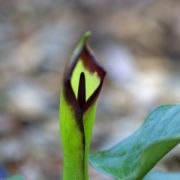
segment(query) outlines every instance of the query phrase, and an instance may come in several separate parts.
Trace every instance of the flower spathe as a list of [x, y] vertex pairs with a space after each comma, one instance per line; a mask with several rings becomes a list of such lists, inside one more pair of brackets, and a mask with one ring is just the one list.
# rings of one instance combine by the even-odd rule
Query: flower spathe
[[[74, 177], [79, 178], [78, 180], [83, 180], [88, 179], [87, 174], [88, 155], [91, 137], [93, 124], [95, 116], [96, 105], [96, 101], [101, 89], [105, 75], [105, 72], [102, 67], [98, 64], [94, 55], [89, 47], [87, 43], [88, 38], [90, 35], [89, 31], [83, 35], [80, 41], [66, 66], [64, 74], [63, 83], [63, 87], [61, 96], [60, 107], [60, 123], [62, 143], [64, 155], [68, 155], [69, 152], [79, 151], [79, 154], [75, 153], [76, 158], [81, 162], [81, 170], [76, 170], [84, 172], [81, 175], [77, 173]], [[73, 157], [68, 159], [68, 157], [63, 159], [66, 167], [63, 168], [70, 169], [67, 161], [75, 160]], [[65, 142], [69, 139], [76, 141], [76, 143], [68, 144]], [[72, 176], [65, 175], [63, 179], [69, 180]]]

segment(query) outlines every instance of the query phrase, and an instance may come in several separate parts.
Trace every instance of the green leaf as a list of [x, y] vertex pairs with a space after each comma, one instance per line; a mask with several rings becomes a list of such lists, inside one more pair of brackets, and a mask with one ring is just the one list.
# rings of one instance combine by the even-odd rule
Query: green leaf
[[3, 180], [26, 180], [21, 176], [13, 176], [11, 177], [6, 178]]
[[90, 161], [94, 168], [108, 175], [112, 176], [117, 179], [121, 180], [139, 180], [143, 178], [155, 165], [158, 161], [180, 142], [180, 105], [165, 105], [159, 107], [152, 112], [150, 114], [147, 118], [144, 123], [139, 129], [126, 139], [121, 142], [112, 148], [105, 151], [92, 154], [89, 157]]
[[151, 172], [147, 174], [143, 180], [180, 180], [180, 172], [173, 173], [165, 172]]
[[97, 62], [91, 50], [87, 44], [87, 40], [91, 33], [87, 32], [82, 37], [66, 66], [66, 67], [63, 79], [63, 85], [61, 93], [60, 104], [60, 128], [64, 161], [63, 180], [70, 180], [74, 179], [79, 180], [88, 180], [88, 157], [90, 144], [91, 140], [92, 130], [94, 122], [96, 110], [96, 106], [97, 98], [99, 94], [104, 80], [105, 72], [102, 68]]

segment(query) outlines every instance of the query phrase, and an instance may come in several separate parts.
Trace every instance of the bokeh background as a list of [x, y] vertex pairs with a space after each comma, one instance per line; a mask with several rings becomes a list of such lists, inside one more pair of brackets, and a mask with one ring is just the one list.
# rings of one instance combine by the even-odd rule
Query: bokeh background
[[[10, 0], [6, 1], [0, 0], [0, 7], [0, 163], [6, 167], [11, 174], [23, 174], [27, 180], [59, 180], [62, 170], [62, 154], [59, 133], [58, 117], [59, 103], [59, 95], [63, 70], [65, 63], [81, 35], [88, 30], [92, 31], [93, 35], [90, 39], [90, 44], [97, 56], [100, 64], [107, 70], [107, 74], [104, 86], [99, 99], [96, 122], [93, 133], [92, 146], [92, 151], [108, 148], [129, 135], [140, 126], [149, 111], [161, 104], [180, 103], [180, 0], [75, 0]], [[165, 171], [180, 171], [180, 148], [176, 147], [169, 155], [155, 167]], [[99, 174], [90, 167], [90, 180], [104, 180], [110, 178]]]

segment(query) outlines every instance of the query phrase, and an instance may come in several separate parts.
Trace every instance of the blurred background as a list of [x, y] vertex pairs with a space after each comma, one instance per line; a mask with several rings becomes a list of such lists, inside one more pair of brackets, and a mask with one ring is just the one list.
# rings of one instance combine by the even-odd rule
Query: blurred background
[[[11, 174], [22, 174], [28, 180], [58, 180], [62, 170], [62, 155], [59, 134], [58, 116], [59, 104], [59, 97], [62, 75], [65, 63], [80, 37], [85, 31], [90, 30], [93, 34], [89, 42], [100, 63], [107, 71], [107, 75], [99, 101], [92, 141], [92, 151], [108, 148], [129, 135], [140, 126], [149, 111], [161, 104], [178, 103], [180, 100], [180, 0], [174, 0], [89, 0], [10, 0], [6, 1], [0, 0], [0, 7], [0, 163], [5, 166]], [[180, 147], [177, 147], [155, 167], [158, 169], [168, 171], [180, 171]], [[101, 175], [89, 166], [91, 180], [107, 180], [111, 178]]]

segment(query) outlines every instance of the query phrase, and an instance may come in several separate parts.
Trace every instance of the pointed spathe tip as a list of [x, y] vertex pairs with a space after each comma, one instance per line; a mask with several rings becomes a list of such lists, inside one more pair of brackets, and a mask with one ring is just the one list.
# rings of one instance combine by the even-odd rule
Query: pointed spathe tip
[[87, 43], [88, 38], [92, 35], [91, 31], [86, 31], [81, 37], [80, 41], [80, 45], [81, 43], [82, 45]]
[[91, 31], [86, 31], [83, 36], [86, 38], [87, 38], [92, 35]]

